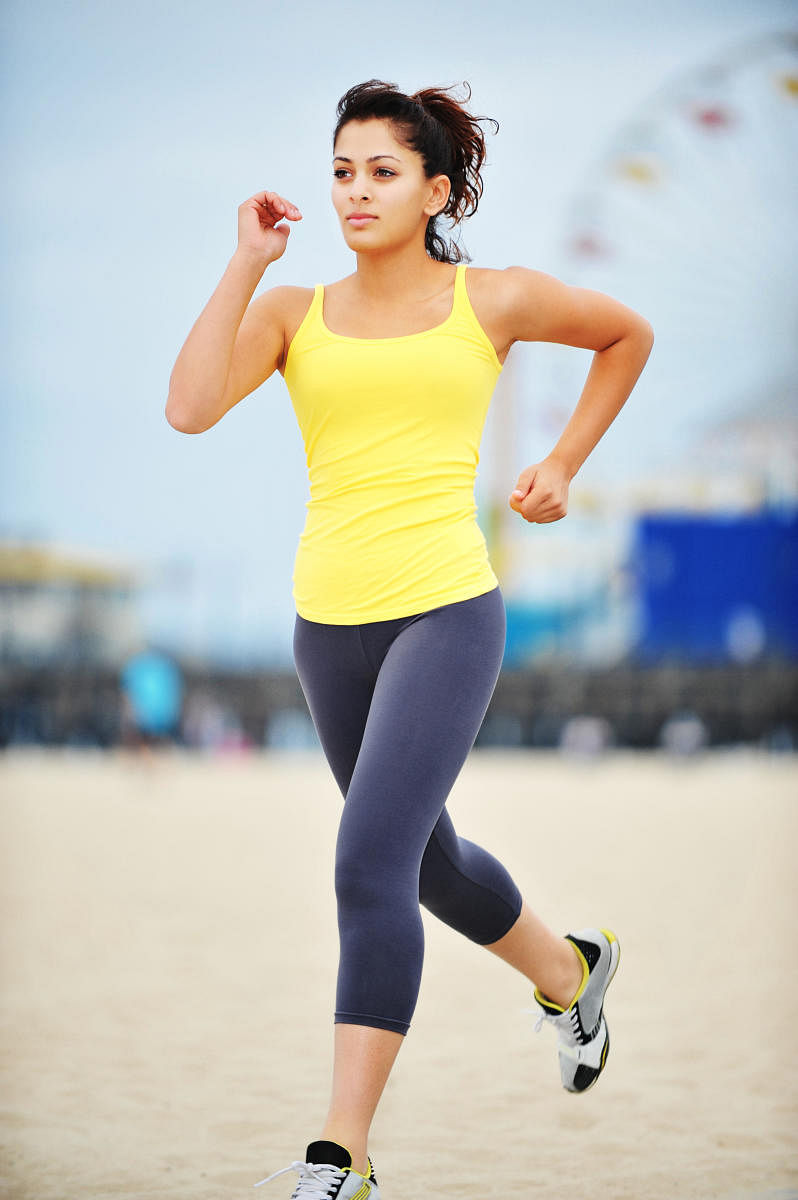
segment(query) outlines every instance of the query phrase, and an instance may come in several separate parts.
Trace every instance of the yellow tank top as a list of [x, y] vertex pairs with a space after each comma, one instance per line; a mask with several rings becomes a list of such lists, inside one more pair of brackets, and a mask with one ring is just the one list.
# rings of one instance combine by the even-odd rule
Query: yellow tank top
[[474, 487], [481, 437], [492, 394], [502, 366], [468, 299], [464, 264], [457, 265], [452, 311], [443, 323], [419, 333], [389, 338], [362, 339], [332, 333], [323, 321], [324, 285], [316, 285], [312, 302], [289, 347], [284, 375], [304, 443], [310, 489], [305, 523], [297, 548], [292, 579], [296, 611], [307, 620], [332, 624], [355, 624], [416, 614], [441, 605], [481, 595], [498, 585], [476, 515]]

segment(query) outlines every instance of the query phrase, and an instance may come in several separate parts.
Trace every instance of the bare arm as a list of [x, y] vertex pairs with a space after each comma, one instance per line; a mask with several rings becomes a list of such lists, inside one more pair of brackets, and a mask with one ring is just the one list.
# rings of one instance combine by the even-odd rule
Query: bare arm
[[213, 426], [237, 402], [267, 379], [275, 371], [283, 351], [284, 335], [282, 304], [285, 289], [274, 288], [250, 304], [252, 296], [268, 265], [283, 254], [290, 227], [275, 223], [282, 218], [300, 220], [299, 211], [275, 193], [258, 193], [239, 207], [239, 244], [211, 298], [193, 326], [171, 372], [165, 415], [171, 426], [184, 433], [200, 433]]
[[522, 470], [509, 505], [529, 521], [543, 523], [559, 519], [567, 513], [568, 485], [627, 401], [649, 357], [654, 339], [653, 328], [645, 318], [614, 298], [590, 289], [572, 287], [545, 273], [514, 267], [505, 271], [504, 321], [510, 340], [539, 340], [592, 349], [595, 353], [583, 391], [561, 437], [545, 460]]

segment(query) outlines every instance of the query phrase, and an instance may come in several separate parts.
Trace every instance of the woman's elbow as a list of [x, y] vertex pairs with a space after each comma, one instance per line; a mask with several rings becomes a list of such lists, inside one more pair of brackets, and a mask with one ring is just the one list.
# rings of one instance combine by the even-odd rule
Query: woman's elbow
[[187, 434], [203, 433], [208, 426], [197, 423], [196, 418], [192, 419], [190, 413], [185, 407], [180, 405], [170, 392], [165, 407], [165, 418], [172, 428], [179, 432]]
[[655, 339], [653, 327], [649, 321], [644, 318], [641, 318], [641, 331], [645, 336], [650, 345], [652, 347]]

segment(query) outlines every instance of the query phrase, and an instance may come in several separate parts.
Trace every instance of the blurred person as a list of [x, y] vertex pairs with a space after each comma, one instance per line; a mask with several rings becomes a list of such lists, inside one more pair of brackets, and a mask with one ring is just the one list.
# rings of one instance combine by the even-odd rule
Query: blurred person
[[120, 683], [122, 695], [122, 740], [125, 747], [140, 751], [170, 744], [179, 737], [183, 694], [183, 684], [180, 669], [170, 656], [154, 648], [142, 648], [130, 656], [123, 667]]
[[[571, 1093], [588, 1090], [605, 1067], [609, 1045], [603, 998], [619, 962], [619, 943], [613, 932], [592, 926], [558, 937], [536, 917], [505, 868], [489, 852], [455, 833], [445, 802], [476, 738], [499, 674], [507, 632], [503, 598], [476, 517], [474, 486], [480, 439], [491, 396], [510, 347], [517, 341], [549, 341], [595, 351], [585, 386], [561, 437], [546, 458], [523, 469], [507, 501], [520, 518], [534, 525], [566, 516], [570, 482], [626, 402], [650, 354], [654, 334], [647, 320], [618, 301], [525, 267], [477, 268], [438, 228], [442, 216], [456, 226], [477, 209], [486, 144], [481, 121], [443, 87], [406, 94], [378, 79], [349, 89], [339, 102], [333, 140], [332, 202], [357, 269], [331, 285], [273, 287], [249, 303], [267, 268], [284, 254], [299, 208], [275, 190], [259, 191], [238, 207], [238, 248], [181, 350], [171, 376], [165, 417], [185, 434], [205, 432], [277, 370], [285, 380], [304, 441], [311, 492], [293, 572], [295, 666], [323, 749], [344, 800], [337, 841], [335, 875], [340, 940], [331, 1100], [301, 1160], [267, 1178], [297, 1172], [296, 1200], [381, 1200], [367, 1142], [372, 1118], [414, 1012], [422, 970], [423, 932], [419, 903], [457, 931], [507, 961], [532, 983], [540, 1016], [557, 1028], [562, 1083]], [[403, 1181], [397, 1195], [442, 1195], [432, 1173]], [[523, 197], [508, 197], [507, 218], [523, 214]]]
[[194, 749], [213, 750], [222, 743], [226, 735], [228, 716], [226, 711], [210, 691], [199, 690], [190, 693], [185, 704], [182, 725], [182, 733], [186, 745]]
[[201, 690], [192, 693], [186, 701], [182, 724], [182, 736], [188, 746], [213, 753], [250, 751], [253, 747], [253, 741], [246, 733], [237, 714], [229, 704], [223, 704], [209, 691]]

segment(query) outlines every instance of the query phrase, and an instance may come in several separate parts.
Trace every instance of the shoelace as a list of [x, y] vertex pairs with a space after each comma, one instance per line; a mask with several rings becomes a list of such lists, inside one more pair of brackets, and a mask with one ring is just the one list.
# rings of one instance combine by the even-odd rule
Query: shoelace
[[[559, 1040], [560, 1051], [578, 1059], [580, 1047], [588, 1045], [597, 1032], [600, 1022], [590, 1036], [585, 1036], [581, 1030], [581, 1024], [576, 1005], [564, 1013], [551, 1014], [539, 1009], [538, 1018], [534, 1026], [534, 1032], [539, 1033], [545, 1021], [549, 1021], [557, 1028]], [[526, 1012], [533, 1013], [537, 1010], [527, 1009]]]
[[539, 1033], [543, 1027], [544, 1021], [548, 1021], [555, 1025], [559, 1034], [564, 1035], [566, 1040], [574, 1044], [582, 1043], [579, 1034], [579, 1018], [575, 1006], [564, 1013], [551, 1014], [539, 1009], [528, 1009], [524, 1011], [533, 1015], [537, 1012], [538, 1017], [533, 1028], [535, 1033]]
[[344, 1177], [344, 1172], [330, 1165], [317, 1164], [295, 1161], [289, 1166], [278, 1171], [253, 1185], [258, 1187], [292, 1171], [298, 1171], [300, 1180], [292, 1196], [292, 1200], [329, 1200], [332, 1185], [341, 1183]]

